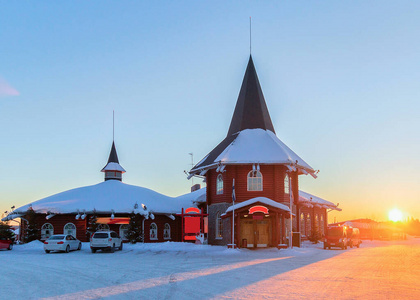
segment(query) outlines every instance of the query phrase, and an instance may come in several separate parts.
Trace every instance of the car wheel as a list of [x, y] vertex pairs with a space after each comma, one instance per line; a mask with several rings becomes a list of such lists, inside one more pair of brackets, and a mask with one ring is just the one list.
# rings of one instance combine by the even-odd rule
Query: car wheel
[[81, 250], [82, 246], [81, 242], [80, 244], [79, 242], [78, 249], [76, 250]]
[[50, 250], [45, 250], [45, 251], [47, 254], [50, 253]]
[[91, 249], [92, 254], [93, 253], [96, 253], [96, 249]]
[[114, 243], [110, 250], [111, 253], [114, 253], [115, 251], [115, 245]]
[[124, 250], [123, 249], [123, 244], [122, 240], [119, 248], [120, 251]]
[[9, 244], [9, 247], [6, 249], [11, 250], [13, 249], [13, 244]]
[[65, 250], [66, 253], [69, 253], [70, 251], [70, 247], [68, 244]]

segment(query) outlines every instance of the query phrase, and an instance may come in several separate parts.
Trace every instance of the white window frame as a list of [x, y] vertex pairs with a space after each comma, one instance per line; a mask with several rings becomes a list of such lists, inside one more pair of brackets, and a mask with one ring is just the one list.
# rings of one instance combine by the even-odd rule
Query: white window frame
[[216, 185], [216, 194], [219, 195], [224, 193], [224, 187], [223, 176], [224, 175], [220, 174], [217, 176]]
[[[41, 228], [41, 240], [47, 240], [50, 236], [54, 234], [54, 228], [52, 224], [48, 223], [44, 223]], [[48, 229], [49, 230], [48, 237], [46, 232]]]
[[289, 176], [290, 175], [286, 174], [284, 180], [284, 192], [285, 194], [289, 194], [290, 193], [289, 180]]
[[[76, 238], [77, 230], [76, 225], [73, 223], [67, 223], [63, 228], [63, 234], [66, 235], [71, 235]], [[68, 229], [70, 228], [65, 228], [71, 225], [72, 225], [75, 228]], [[74, 231], [74, 234], [70, 232], [73, 231]]]
[[128, 230], [129, 224], [121, 224], [119, 228], [119, 233], [120, 237], [124, 240], [128, 240], [128, 238], [126, 236]]
[[149, 239], [152, 240], [158, 240], [158, 228], [156, 223], [151, 223], [150, 226], [149, 235]]
[[223, 226], [220, 212], [217, 212], [216, 216], [215, 237], [217, 239], [222, 239], [223, 237]]
[[248, 173], [247, 178], [247, 191], [263, 191], [263, 178], [262, 173], [258, 170], [252, 170]]
[[170, 240], [171, 238], [171, 228], [169, 223], [165, 223], [164, 226], [163, 236], [165, 240]]

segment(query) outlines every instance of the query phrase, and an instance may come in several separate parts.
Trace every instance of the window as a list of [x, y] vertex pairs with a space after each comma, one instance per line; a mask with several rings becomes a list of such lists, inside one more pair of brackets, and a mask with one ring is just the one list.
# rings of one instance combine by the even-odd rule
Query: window
[[311, 235], [311, 217], [309, 213], [308, 212], [306, 219], [306, 235], [309, 236]]
[[54, 229], [51, 223], [45, 223], [41, 228], [41, 240], [45, 240], [49, 238], [50, 236], [54, 234]]
[[305, 222], [304, 213], [301, 213], [300, 218], [300, 229], [301, 235], [305, 235]]
[[169, 224], [167, 223], [165, 223], [164, 228], [163, 236], [166, 240], [171, 238], [171, 229]]
[[284, 192], [285, 194], [289, 194], [289, 178], [288, 174], [286, 174], [284, 180]]
[[216, 192], [219, 196], [219, 194], [223, 194], [223, 178], [222, 174], [219, 174], [217, 177], [217, 192]]
[[156, 240], [158, 239], [157, 234], [158, 231], [157, 226], [155, 223], [152, 223], [150, 226], [150, 240]]
[[97, 228], [97, 230], [110, 230], [109, 225], [107, 224], [99, 224]]
[[75, 237], [76, 237], [76, 226], [72, 223], [67, 223], [64, 227], [64, 232], [62, 232], [66, 235], [71, 235]]
[[320, 230], [321, 234], [324, 234], [325, 233], [324, 228], [324, 218], [323, 214], [321, 214], [320, 219]]
[[249, 172], [247, 178], [247, 190], [250, 191], [262, 191], [263, 189], [263, 180], [261, 172], [257, 170], [253, 170]]
[[221, 217], [220, 212], [217, 212], [216, 217], [216, 239], [222, 239], [222, 221]]
[[128, 240], [127, 235], [127, 233], [129, 225], [127, 224], [124, 224], [120, 225], [119, 233], [122, 239], [124, 240]]

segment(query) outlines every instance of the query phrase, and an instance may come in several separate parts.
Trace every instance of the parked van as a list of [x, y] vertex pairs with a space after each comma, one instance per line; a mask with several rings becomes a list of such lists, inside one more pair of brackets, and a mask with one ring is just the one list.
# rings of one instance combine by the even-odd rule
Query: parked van
[[329, 249], [332, 247], [338, 247], [342, 249], [347, 249], [348, 244], [347, 231], [348, 227], [346, 226], [327, 226], [327, 231], [324, 242], [324, 249]]
[[349, 227], [347, 231], [348, 241], [348, 245], [352, 248], [353, 246], [359, 248], [359, 247], [362, 242], [360, 238], [360, 232], [358, 228], [350, 227]]

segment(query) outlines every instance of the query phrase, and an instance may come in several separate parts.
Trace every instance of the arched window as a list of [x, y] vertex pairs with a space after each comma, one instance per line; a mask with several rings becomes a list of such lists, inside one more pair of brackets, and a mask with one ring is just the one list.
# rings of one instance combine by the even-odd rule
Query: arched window
[[121, 226], [120, 224], [119, 233], [120, 237], [124, 240], [128, 240], [127, 235], [127, 233], [129, 225], [127, 224], [122, 224]]
[[300, 218], [300, 229], [301, 235], [305, 235], [305, 220], [304, 213], [301, 213]]
[[318, 214], [315, 214], [314, 230], [318, 232], [320, 231], [319, 221], [319, 217]]
[[64, 227], [63, 234], [67, 235], [71, 235], [76, 238], [76, 226], [72, 223], [67, 223]]
[[289, 178], [288, 174], [286, 174], [284, 180], [284, 192], [285, 194], [289, 194]]
[[219, 194], [223, 194], [223, 178], [222, 174], [219, 174], [217, 177], [217, 192], [216, 192], [219, 196]]
[[156, 224], [154, 223], [153, 222], [150, 226], [150, 240], [157, 240], [158, 238], [158, 229]]
[[262, 191], [263, 189], [263, 179], [262, 174], [260, 171], [256, 170], [253, 170], [249, 172], [247, 178], [247, 190], [250, 191]]
[[163, 236], [165, 240], [166, 239], [167, 240], [171, 238], [171, 229], [169, 224], [167, 223], [165, 223], [164, 228]]
[[97, 230], [110, 230], [109, 225], [107, 224], [99, 224], [97, 228]]
[[306, 230], [305, 234], [308, 236], [312, 235], [311, 234], [311, 217], [309, 213], [308, 213], [306, 217]]
[[222, 221], [221, 217], [220, 212], [217, 212], [216, 217], [216, 239], [222, 239]]
[[54, 234], [54, 230], [53, 225], [49, 223], [45, 223], [41, 228], [41, 240], [45, 240], [49, 238], [50, 236]]
[[321, 234], [325, 234], [324, 227], [324, 218], [323, 214], [321, 214], [320, 219], [320, 230]]

